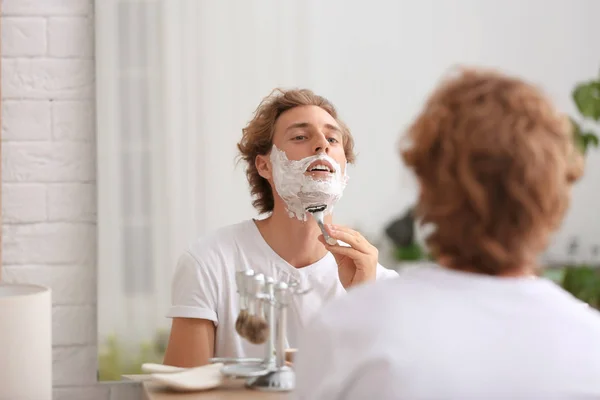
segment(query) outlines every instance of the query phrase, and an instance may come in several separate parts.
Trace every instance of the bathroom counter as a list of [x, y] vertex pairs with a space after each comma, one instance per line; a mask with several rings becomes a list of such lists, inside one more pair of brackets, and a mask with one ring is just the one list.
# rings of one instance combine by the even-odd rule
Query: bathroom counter
[[212, 390], [193, 392], [176, 392], [168, 390], [156, 383], [149, 381], [143, 381], [143, 391], [145, 396], [145, 400], [237, 400], [263, 400], [284, 400], [291, 399], [291, 393], [287, 392], [266, 392], [248, 389], [244, 388], [244, 381], [232, 381], [224, 386]]

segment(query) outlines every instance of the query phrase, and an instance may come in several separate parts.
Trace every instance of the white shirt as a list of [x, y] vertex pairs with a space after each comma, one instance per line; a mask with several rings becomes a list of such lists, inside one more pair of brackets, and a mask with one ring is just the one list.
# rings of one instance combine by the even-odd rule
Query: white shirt
[[[293, 348], [297, 347], [298, 334], [307, 321], [329, 300], [346, 292], [339, 280], [335, 258], [329, 253], [319, 261], [303, 268], [295, 268], [279, 256], [265, 241], [253, 220], [249, 220], [222, 228], [210, 236], [195, 241], [181, 257], [177, 266], [172, 283], [172, 304], [166, 317], [179, 317], [207, 319], [213, 321], [217, 327], [216, 332], [215, 357], [264, 357], [265, 345], [254, 345], [239, 336], [235, 330], [235, 322], [239, 313], [239, 297], [235, 280], [235, 271], [248, 268], [279, 281], [298, 281], [300, 289], [312, 288], [311, 292], [302, 296], [294, 296], [287, 313], [287, 347]], [[397, 276], [397, 272], [378, 266], [377, 277]]]
[[297, 386], [295, 397], [299, 399], [322, 400], [402, 399], [487, 400], [491, 399], [520, 400], [600, 399], [600, 314], [549, 280], [538, 278], [497, 278], [454, 271], [435, 266], [422, 266], [400, 272], [398, 278], [365, 285], [350, 291], [348, 295], [327, 305], [307, 327], [295, 358]]

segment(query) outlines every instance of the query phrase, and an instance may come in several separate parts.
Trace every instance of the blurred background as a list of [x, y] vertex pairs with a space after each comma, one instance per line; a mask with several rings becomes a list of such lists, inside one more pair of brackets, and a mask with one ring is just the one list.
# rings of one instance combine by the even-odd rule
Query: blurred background
[[600, 111], [600, 0], [444, 0], [299, 1], [253, 0], [224, 1], [192, 0], [96, 0], [96, 9], [98, 269], [98, 327], [100, 380], [119, 380], [122, 373], [137, 373], [142, 362], [161, 362], [171, 321], [164, 316], [169, 305], [171, 276], [179, 255], [190, 241], [219, 227], [255, 216], [242, 164], [236, 164], [236, 144], [259, 102], [275, 87], [307, 87], [332, 100], [354, 134], [358, 154], [345, 195], [336, 210], [335, 221], [359, 230], [380, 248], [381, 264], [394, 269], [426, 258], [412, 231], [412, 219], [403, 217], [415, 203], [415, 183], [398, 158], [398, 139], [439, 79], [452, 67], [460, 64], [496, 67], [541, 85], [561, 109], [569, 113], [580, 126], [579, 142], [587, 146], [587, 174], [575, 188], [571, 210], [542, 261], [550, 267], [549, 275], [595, 306], [600, 298], [600, 284], [594, 267], [600, 262], [600, 153], [594, 148]]

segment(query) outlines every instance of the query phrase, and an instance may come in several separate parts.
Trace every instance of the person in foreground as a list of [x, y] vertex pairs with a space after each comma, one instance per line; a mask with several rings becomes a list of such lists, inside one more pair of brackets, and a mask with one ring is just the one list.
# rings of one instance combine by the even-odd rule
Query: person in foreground
[[[279, 281], [296, 282], [301, 290], [312, 289], [307, 295], [294, 297], [288, 310], [287, 347], [296, 348], [298, 333], [308, 319], [327, 301], [344, 293], [349, 288], [377, 278], [397, 276], [396, 272], [379, 266], [377, 249], [355, 231], [346, 227], [331, 225], [333, 208], [341, 197], [347, 181], [346, 164], [354, 160], [353, 139], [349, 130], [339, 118], [336, 109], [328, 100], [305, 89], [276, 90], [259, 105], [254, 117], [243, 130], [243, 135], [238, 147], [242, 158], [247, 164], [247, 176], [254, 199], [253, 206], [267, 218], [249, 220], [225, 227], [210, 235], [194, 242], [180, 258], [172, 283], [172, 304], [167, 316], [173, 319], [164, 364], [185, 367], [204, 365], [213, 357], [264, 357], [264, 347], [243, 339], [236, 331], [236, 322], [240, 309], [235, 277], [236, 270], [250, 269]], [[325, 219], [329, 236], [343, 243], [333, 245], [327, 244], [315, 220], [305, 209], [316, 204], [327, 206]]]
[[448, 79], [431, 95], [422, 112], [410, 128], [402, 154], [404, 162], [416, 173], [420, 187], [417, 211], [420, 221], [431, 229], [426, 244], [437, 262], [400, 271], [399, 278], [368, 284], [325, 306], [306, 327], [296, 357], [297, 386], [295, 398], [312, 400], [359, 399], [480, 399], [542, 400], [600, 398], [600, 314], [546, 278], [539, 277], [540, 266], [535, 262], [567, 211], [571, 187], [582, 173], [582, 157], [574, 148], [570, 120], [556, 111], [540, 90], [524, 81], [492, 71], [464, 68]]

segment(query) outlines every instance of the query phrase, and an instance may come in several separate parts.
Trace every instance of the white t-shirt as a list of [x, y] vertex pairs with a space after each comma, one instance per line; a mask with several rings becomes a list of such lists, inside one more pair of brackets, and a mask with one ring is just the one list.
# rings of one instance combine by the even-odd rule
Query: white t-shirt
[[[166, 317], [202, 318], [214, 321], [216, 327], [215, 357], [264, 357], [264, 345], [255, 345], [240, 337], [235, 330], [235, 322], [239, 313], [239, 298], [235, 281], [235, 271], [248, 268], [279, 281], [298, 281], [300, 289], [312, 288], [310, 293], [300, 296], [294, 296], [287, 312], [287, 346], [293, 348], [297, 346], [298, 334], [307, 321], [323, 306], [326, 301], [346, 292], [339, 280], [335, 258], [329, 253], [314, 264], [298, 269], [286, 262], [265, 241], [253, 220], [247, 220], [240, 223], [222, 228], [212, 235], [194, 242], [181, 257], [177, 266], [172, 283], [172, 305]], [[377, 277], [396, 277], [397, 273], [378, 265]]]
[[600, 313], [581, 302], [549, 280], [538, 278], [496, 278], [451, 270], [432, 265], [412, 268], [400, 272], [398, 278], [364, 285], [326, 306], [310, 323], [303, 334], [295, 360], [297, 387], [294, 397], [304, 400], [422, 399], [457, 400], [529, 400], [600, 399]]

